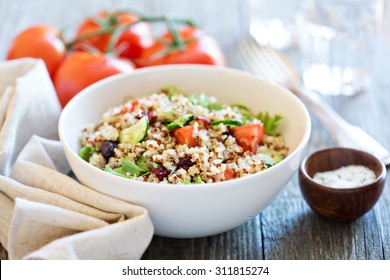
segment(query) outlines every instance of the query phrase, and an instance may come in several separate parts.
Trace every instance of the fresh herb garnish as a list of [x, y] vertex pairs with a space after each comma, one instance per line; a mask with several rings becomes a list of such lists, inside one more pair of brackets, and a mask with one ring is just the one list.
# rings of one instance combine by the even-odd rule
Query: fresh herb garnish
[[257, 116], [256, 118], [262, 121], [266, 134], [270, 135], [274, 135], [277, 133], [277, 129], [279, 125], [280, 120], [284, 119], [283, 118], [282, 116], [277, 114], [272, 117], [268, 112], [260, 112]]
[[197, 184], [204, 184], [204, 183], [199, 175], [197, 178]]

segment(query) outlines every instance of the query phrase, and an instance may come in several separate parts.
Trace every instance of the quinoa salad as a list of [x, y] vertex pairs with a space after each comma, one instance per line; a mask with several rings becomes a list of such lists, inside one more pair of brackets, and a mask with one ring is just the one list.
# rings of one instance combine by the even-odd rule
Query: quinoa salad
[[110, 108], [104, 113], [100, 122], [84, 128], [81, 134], [79, 156], [94, 166], [115, 175], [139, 181], [170, 184], [198, 184], [220, 182], [253, 174], [269, 168], [284, 159], [288, 152], [283, 136], [279, 132], [279, 125], [284, 119], [279, 115], [272, 116], [266, 112], [254, 113], [242, 104], [221, 104], [213, 97], [202, 94], [187, 94], [172, 86], [167, 86], [152, 93], [148, 96], [136, 99], [129, 97], [120, 105]]

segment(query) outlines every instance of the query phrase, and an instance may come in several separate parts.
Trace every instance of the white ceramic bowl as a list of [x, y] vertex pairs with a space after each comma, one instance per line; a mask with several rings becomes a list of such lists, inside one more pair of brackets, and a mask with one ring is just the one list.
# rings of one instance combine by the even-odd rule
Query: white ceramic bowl
[[[139, 69], [132, 73], [110, 77], [85, 89], [69, 102], [62, 112], [59, 123], [59, 134], [70, 166], [80, 182], [100, 192], [146, 207], [149, 212], [155, 228], [155, 234], [168, 237], [187, 238], [201, 237], [220, 233], [234, 228], [252, 218], [270, 204], [276, 195], [290, 179], [301, 163], [310, 134], [311, 126], [308, 112], [299, 99], [286, 89], [262, 80], [244, 72], [227, 68], [219, 68], [211, 66], [189, 65], [162, 66]], [[219, 102], [228, 104], [235, 103], [245, 104], [255, 111], [266, 111], [283, 115], [284, 119], [281, 126], [281, 130], [290, 149], [289, 155], [281, 162], [265, 171], [242, 178], [217, 183], [197, 185], [161, 185], [153, 183], [140, 182], [112, 175], [97, 168], [84, 161], [78, 156], [80, 131], [87, 125], [98, 122], [105, 111], [111, 106], [120, 104], [125, 96], [145, 96], [166, 85], [174, 85], [188, 93], [204, 93], [217, 97]]]

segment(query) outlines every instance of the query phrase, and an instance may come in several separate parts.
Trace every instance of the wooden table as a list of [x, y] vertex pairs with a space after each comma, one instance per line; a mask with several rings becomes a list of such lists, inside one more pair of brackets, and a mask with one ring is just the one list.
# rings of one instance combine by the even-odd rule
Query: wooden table
[[[270, 206], [250, 221], [235, 229], [219, 235], [194, 239], [174, 239], [155, 236], [143, 257], [145, 259], [265, 259], [269, 260], [297, 259], [390, 259], [390, 184], [388, 180], [383, 194], [374, 209], [361, 218], [347, 223], [340, 223], [327, 220], [313, 213], [303, 199], [298, 186], [297, 173]], [[130, 1], [112, 0], [66, 0], [62, 1], [40, 0], [0, 0], [0, 59], [4, 59], [5, 53], [10, 41], [18, 32], [32, 24], [45, 23], [71, 29], [85, 17], [103, 9], [119, 8], [130, 9], [156, 15], [169, 14], [192, 18], [204, 29], [217, 38], [223, 49], [232, 62], [236, 55], [235, 45], [248, 34], [249, 18], [249, 0], [199, 0], [195, 1], [165, 0], [134, 0]], [[390, 43], [384, 40], [381, 51], [381, 58], [376, 63], [372, 88], [368, 92], [352, 97], [326, 98], [332, 107], [349, 122], [361, 126], [385, 146], [390, 149], [389, 111], [390, 107], [390, 80], [387, 76], [390, 71]], [[314, 116], [312, 116], [313, 127], [308, 152], [333, 144], [327, 133]], [[1, 246], [0, 259], [7, 259], [7, 253]], [[230, 62], [230, 66], [237, 67]]]

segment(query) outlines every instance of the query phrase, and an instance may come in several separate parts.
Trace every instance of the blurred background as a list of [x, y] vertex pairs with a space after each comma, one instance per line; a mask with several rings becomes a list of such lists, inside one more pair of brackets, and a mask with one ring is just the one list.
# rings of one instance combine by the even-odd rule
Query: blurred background
[[[286, 53], [299, 71], [302, 58], [299, 54], [299, 50], [296, 38], [303, 32], [298, 28], [295, 21], [300, 5], [307, 1], [291, 0], [201, 0], [194, 1], [186, 0], [58, 0], [0, 0], [0, 60], [4, 60], [6, 53], [11, 41], [19, 32], [34, 24], [49, 24], [61, 29], [67, 38], [74, 36], [76, 27], [87, 17], [93, 15], [103, 10], [129, 10], [138, 12], [148, 15], [166, 15], [192, 19], [202, 29], [215, 38], [220, 45], [227, 58], [229, 66], [241, 68], [237, 44], [250, 35], [257, 37], [263, 44], [268, 44]], [[390, 6], [387, 0], [383, 0], [385, 4], [382, 23], [371, 71], [373, 75], [373, 82], [367, 94], [356, 96], [353, 104], [360, 106], [380, 98], [390, 99], [390, 94], [388, 90], [390, 83], [388, 76], [390, 69]], [[324, 97], [337, 110], [345, 108], [346, 104], [350, 103], [351, 99]], [[286, 28], [289, 33], [286, 37], [282, 37]], [[276, 41], [271, 37], [276, 36]], [[373, 92], [378, 94], [369, 94]]]
[[67, 34], [72, 33], [72, 30], [86, 17], [97, 13], [102, 10], [115, 10], [120, 9], [137, 11], [150, 15], [166, 15], [179, 16], [185, 18], [191, 18], [202, 28], [206, 29], [208, 33], [215, 37], [225, 51], [229, 51], [239, 39], [244, 37], [248, 33], [250, 11], [249, 0], [199, 0], [195, 1], [161, 0], [59, 0], [0, 0], [0, 58], [4, 59], [7, 48], [12, 38], [19, 32], [33, 24], [50, 24], [64, 29]]
[[[137, 11], [149, 15], [170, 15], [193, 19], [200, 27], [204, 29], [218, 41], [225, 53], [231, 58], [234, 54], [236, 44], [250, 33], [258, 31], [257, 38], [261, 38], [261, 43], [269, 44], [288, 53], [293, 53], [297, 46], [296, 36], [302, 31], [295, 26], [295, 18], [300, 6], [305, 1], [293, 0], [279, 0], [275, 1], [267, 0], [199, 0], [195, 1], [183, 0], [57, 0], [0, 0], [0, 59], [3, 60], [11, 40], [24, 29], [34, 24], [49, 24], [60, 28], [68, 36], [74, 35], [74, 30], [85, 18], [103, 10], [128, 10]], [[390, 53], [390, 31], [389, 6], [386, 2], [383, 24], [383, 36], [381, 44], [381, 51], [385, 48]], [[390, 63], [390, 55], [382, 55], [378, 63], [386, 64]], [[286, 36], [285, 32], [290, 32]]]

